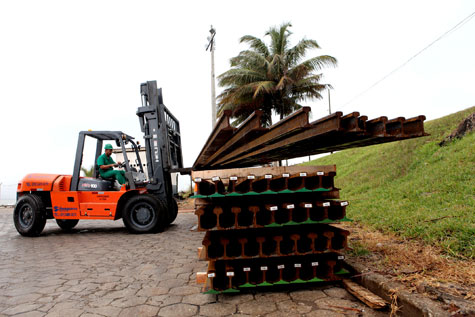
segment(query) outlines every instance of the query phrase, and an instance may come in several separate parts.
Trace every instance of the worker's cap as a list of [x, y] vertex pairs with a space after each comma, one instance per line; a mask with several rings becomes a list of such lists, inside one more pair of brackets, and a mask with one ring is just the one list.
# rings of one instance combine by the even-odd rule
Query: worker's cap
[[111, 144], [106, 144], [104, 148], [105, 150], [109, 149], [112, 150], [113, 148]]

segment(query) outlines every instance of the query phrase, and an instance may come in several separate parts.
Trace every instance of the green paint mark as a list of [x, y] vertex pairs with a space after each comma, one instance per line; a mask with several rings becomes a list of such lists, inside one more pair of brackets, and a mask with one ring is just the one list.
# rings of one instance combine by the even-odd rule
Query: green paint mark
[[239, 286], [241, 288], [251, 288], [256, 287], [256, 285], [248, 283], [246, 283]]
[[335, 273], [336, 274], [340, 274], [338, 275], [345, 274], [349, 274], [350, 272], [344, 269], [341, 269], [341, 270]]
[[309, 218], [305, 221], [301, 223], [304, 224], [314, 224], [319, 222], [314, 221]]
[[269, 283], [264, 281], [264, 282], [257, 284], [257, 286], [271, 286], [274, 284]]
[[300, 223], [295, 222], [291, 220], [292, 221], [289, 221], [283, 224], [284, 226], [291, 225], [297, 225]]
[[332, 189], [320, 188], [316, 188], [318, 189], [314, 189], [313, 192], [326, 192], [331, 190]]
[[268, 194], [277, 194], [277, 192], [270, 190], [266, 190], [268, 191], [266, 191], [260, 193], [265, 195]]
[[274, 222], [274, 223], [269, 224], [264, 226], [265, 227], [282, 227], [282, 225]]
[[253, 191], [249, 191], [249, 192], [243, 194], [244, 196], [248, 196], [253, 195], [253, 196], [258, 195], [260, 194]]
[[218, 193], [216, 193], [208, 196], [208, 197], [212, 198], [220, 197], [224, 197], [226, 196]]
[[235, 197], [242, 196], [244, 195], [236, 192], [234, 192], [232, 193], [227, 194], [224, 196], [229, 197]]
[[290, 193], [294, 193], [295, 192], [288, 189], [284, 189], [286, 190], [279, 191], [278, 194]]
[[308, 282], [300, 279], [296, 279], [296, 280], [289, 282], [292, 284], [299, 284], [306, 283]]
[[355, 220], [345, 217], [339, 220], [340, 221], [347, 221], [352, 222]]
[[305, 188], [301, 188], [303, 189], [296, 190], [295, 192], [311, 192], [313, 191]]
[[221, 292], [219, 291], [213, 290], [215, 289], [211, 289], [209, 290], [204, 292], [204, 294], [221, 294]]
[[314, 279], [313, 277], [310, 281], [309, 279], [308, 282], [324, 282], [324, 280], [316, 277]]
[[290, 284], [289, 282], [282, 280], [279, 281], [272, 284], [275, 285], [285, 285]]
[[206, 198], [209, 196], [199, 195], [193, 195], [188, 198]]
[[240, 293], [240, 291], [236, 289], [230, 288], [231, 289], [227, 289], [223, 291], [221, 292], [223, 293]]

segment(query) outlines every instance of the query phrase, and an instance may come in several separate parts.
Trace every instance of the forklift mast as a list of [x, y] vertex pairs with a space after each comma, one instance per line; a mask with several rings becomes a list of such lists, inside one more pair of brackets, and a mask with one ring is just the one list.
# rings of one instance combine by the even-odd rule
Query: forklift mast
[[163, 104], [162, 90], [157, 88], [157, 81], [149, 81], [141, 85], [141, 90], [142, 106], [137, 109], [137, 115], [139, 118], [141, 130], [144, 134], [144, 139], [146, 150], [146, 156], [149, 182], [147, 185], [147, 190], [166, 200], [173, 196], [172, 190], [171, 173], [183, 169], [183, 165], [180, 130], [179, 122]]

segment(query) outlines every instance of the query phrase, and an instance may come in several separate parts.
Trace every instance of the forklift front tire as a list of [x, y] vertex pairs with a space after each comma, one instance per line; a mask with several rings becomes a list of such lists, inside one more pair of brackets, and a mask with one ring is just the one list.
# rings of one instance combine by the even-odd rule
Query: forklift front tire
[[157, 232], [162, 226], [164, 211], [162, 205], [154, 197], [147, 194], [131, 197], [124, 207], [123, 222], [128, 230], [133, 233], [142, 233]]
[[56, 219], [56, 221], [58, 225], [61, 229], [65, 231], [69, 231], [75, 227], [78, 224], [79, 220], [80, 219], [72, 219], [74, 220], [66, 219]]
[[45, 226], [46, 222], [46, 213], [44, 205], [40, 197], [32, 194], [25, 194], [18, 200], [14, 210], [13, 216], [14, 224], [17, 230], [21, 235], [26, 236], [39, 236], [43, 230]]
[[176, 219], [178, 212], [178, 205], [175, 199], [173, 198], [171, 198], [171, 204], [168, 209], [168, 225], [170, 225]]

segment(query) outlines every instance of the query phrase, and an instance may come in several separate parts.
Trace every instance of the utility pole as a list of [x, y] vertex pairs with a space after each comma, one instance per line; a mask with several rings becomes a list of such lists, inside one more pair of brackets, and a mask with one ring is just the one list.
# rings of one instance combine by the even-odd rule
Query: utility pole
[[[330, 87], [327, 87], [328, 93], [328, 100], [329, 112], [329, 116], [331, 113], [331, 106], [330, 91]], [[333, 151], [331, 151], [330, 154], [333, 154]]]
[[211, 90], [212, 122], [212, 127], [213, 129], [216, 123], [216, 105], [215, 84], [215, 79], [214, 60], [214, 56], [215, 44], [214, 40], [216, 32], [216, 31], [211, 24], [211, 27], [209, 31], [210, 32], [210, 36], [208, 36], [208, 44], [206, 48], [206, 50], [210, 49], [211, 57]]

